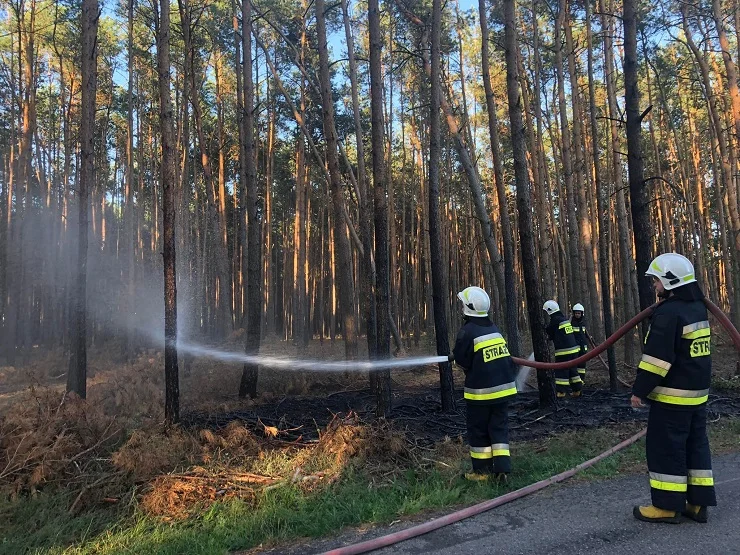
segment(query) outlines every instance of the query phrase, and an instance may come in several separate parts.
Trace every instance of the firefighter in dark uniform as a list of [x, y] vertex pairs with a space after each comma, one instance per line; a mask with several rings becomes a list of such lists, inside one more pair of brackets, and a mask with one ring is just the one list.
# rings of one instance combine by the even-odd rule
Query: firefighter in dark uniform
[[[585, 322], [585, 311], [584, 307], [581, 303], [577, 303], [572, 308], [572, 316], [570, 321], [576, 340], [577, 345], [580, 346], [579, 357], [585, 354], [588, 350], [588, 338], [589, 338]], [[578, 374], [585, 385], [586, 363], [580, 363], [577, 368]]]
[[663, 299], [653, 313], [636, 379], [632, 392], [631, 405], [636, 408], [643, 406], [647, 399], [650, 403], [646, 448], [647, 461], [650, 478], [652, 505], [633, 508], [633, 513], [640, 521], [677, 523], [681, 513], [698, 522], [707, 522], [707, 507], [716, 505], [709, 444], [706, 431], [707, 403], [711, 377], [710, 332], [707, 310], [702, 300], [704, 296], [696, 281], [693, 266], [687, 258], [675, 253], [665, 253], [654, 259], [647, 272], [653, 279], [658, 296]]
[[515, 369], [505, 340], [498, 329], [489, 318], [490, 298], [484, 290], [478, 287], [469, 287], [457, 294], [463, 305], [464, 323], [458, 334], [453, 351], [448, 357], [462, 367], [465, 373], [464, 396], [466, 404], [468, 438], [472, 463], [472, 472], [464, 474], [466, 479], [474, 481], [485, 481], [492, 477], [503, 482], [511, 469], [508, 430], [508, 402], [516, 396]]
[[[553, 342], [555, 349], [555, 362], [566, 362], [578, 358], [580, 351], [571, 323], [560, 310], [558, 303], [553, 300], [549, 300], [544, 304], [543, 309], [550, 317], [550, 321], [546, 329], [547, 334]], [[583, 383], [575, 366], [567, 369], [555, 371], [556, 396], [560, 398], [565, 397], [569, 390], [572, 397], [580, 397]]]

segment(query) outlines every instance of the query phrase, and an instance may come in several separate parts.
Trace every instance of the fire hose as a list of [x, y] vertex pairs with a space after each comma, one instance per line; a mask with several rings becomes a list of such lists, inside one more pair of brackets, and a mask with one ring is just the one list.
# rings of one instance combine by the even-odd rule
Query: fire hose
[[[506, 494], [454, 512], [413, 527], [373, 539], [328, 551], [322, 555], [354, 555], [380, 549], [408, 539], [422, 535], [534, 493], [551, 485], [566, 480], [582, 470], [590, 467], [617, 452], [633, 444], [645, 435], [648, 430], [644, 429], [635, 435], [591, 459], [569, 470]], [[576, 359], [562, 363], [548, 363], [511, 357], [516, 364], [541, 369], [552, 370], [569, 368], [587, 361], [599, 355], [627, 333], [637, 324], [652, 314], [659, 302], [642, 311], [622, 326], [603, 343], [588, 353]], [[740, 353], [740, 334], [726, 315], [710, 300], [704, 299], [707, 308], [728, 332], [736, 348]]]
[[642, 430], [633, 436], [593, 458], [559, 474], [503, 495], [454, 512], [413, 527], [373, 539], [325, 552], [323, 555], [355, 555], [382, 548], [411, 538], [416, 537], [476, 515], [539, 491], [553, 484], [561, 482], [571, 477], [581, 470], [588, 468], [617, 452], [635, 443], [646, 434], [646, 430]]
[[[515, 357], [511, 357], [515, 364], [523, 366], [546, 370], [556, 370], [567, 369], [584, 363], [596, 357], [606, 350], [627, 333], [635, 326], [643, 320], [651, 315], [659, 303], [655, 303], [639, 313], [622, 326], [603, 343], [591, 351], [575, 359], [566, 362], [550, 363], [539, 361], [532, 361]], [[726, 315], [713, 303], [708, 299], [704, 298], [704, 302], [708, 309], [717, 319], [729, 334], [736, 348], [740, 353], [740, 334]]]

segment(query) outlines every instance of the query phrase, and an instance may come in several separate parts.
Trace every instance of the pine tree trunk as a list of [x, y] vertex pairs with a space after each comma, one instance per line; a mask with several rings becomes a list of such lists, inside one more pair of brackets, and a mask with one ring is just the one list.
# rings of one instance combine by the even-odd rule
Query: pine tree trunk
[[[611, 210], [610, 198], [607, 183], [602, 182], [603, 178], [599, 142], [599, 130], [597, 121], [596, 97], [593, 64], [593, 39], [591, 23], [591, 0], [585, 0], [586, 18], [588, 79], [589, 83], [589, 102], [591, 135], [598, 218], [601, 223], [598, 238], [598, 256], [600, 271], [602, 306], [604, 318], [604, 329], [605, 337], [609, 338], [613, 333], [613, 322], [610, 275], [610, 259], [608, 255], [609, 246], [611, 239], [609, 222]], [[609, 347], [607, 352], [610, 388], [611, 392], [616, 392], [619, 388], [615, 352], [613, 347]]]
[[[440, 136], [440, 87], [434, 85], [440, 81], [440, 43], [442, 8], [440, 0], [433, 0], [431, 36], [431, 101], [429, 127], [430, 142], [429, 159], [429, 221], [432, 292], [437, 352], [438, 356], [449, 354], [449, 338], [447, 325], [446, 310], [448, 290], [448, 280], [447, 271], [442, 259], [440, 224], [440, 157], [441, 153]], [[439, 368], [442, 408], [443, 412], [452, 412], [455, 407], [454, 388], [451, 364], [447, 362], [439, 363]]]
[[99, 17], [97, 0], [83, 0], [81, 25], [82, 29], [82, 91], [80, 132], [81, 150], [81, 166], [77, 194], [79, 212], [78, 226], [77, 273], [73, 300], [74, 319], [71, 352], [67, 380], [67, 391], [76, 393], [82, 398], [86, 398], [87, 354], [87, 274], [88, 252], [88, 216], [89, 192], [94, 188], [95, 174], [95, 139], [95, 106], [97, 86], [97, 34]]
[[[571, 289], [570, 298], [571, 303], [578, 299], [583, 299], [583, 288], [582, 269], [578, 222], [576, 211], [576, 199], [577, 193], [573, 180], [576, 171], [573, 166], [572, 155], [574, 146], [571, 140], [571, 134], [568, 124], [565, 91], [565, 83], [563, 53], [564, 47], [562, 33], [568, 14], [567, 0], [560, 0], [559, 10], [554, 33], [555, 51], [555, 62], [558, 86], [558, 93], [559, 111], [561, 130], [563, 178], [565, 186], [568, 234], [566, 238], [568, 247], [570, 285]], [[571, 83], [571, 88], [576, 87], [578, 83]], [[579, 144], [575, 144], [575, 148], [579, 148]], [[574, 113], [574, 127], [576, 117]], [[564, 299], [560, 299], [561, 305]]]
[[[637, 23], [636, 0], [624, 0], [623, 7], [624, 37], [624, 50], [625, 54], [624, 65], [626, 122], [629, 184], [637, 274], [638, 291], [641, 311], [654, 303], [654, 294], [649, 276], [645, 275], [651, 260], [651, 251], [650, 242], [653, 236], [653, 231], [650, 220], [648, 191], [645, 184], [641, 139], [641, 123], [643, 117], [640, 110], [640, 96], [638, 81], [638, 67], [636, 33]], [[646, 329], [647, 324], [645, 320], [642, 327]]]
[[508, 209], [508, 203], [503, 175], [502, 156], [499, 137], [494, 93], [491, 85], [489, 50], [489, 34], [488, 30], [486, 0], [479, 0], [479, 16], [481, 32], [481, 43], [482, 75], [487, 107], [489, 132], [494, 168], [494, 177], [498, 199], [503, 242], [504, 260], [505, 301], [506, 327], [509, 349], [514, 356], [519, 356], [520, 350], [520, 343], [517, 322], [517, 303], [516, 277], [514, 271], [515, 256], [513, 234]]
[[[243, 72], [244, 94], [244, 119], [245, 145], [243, 151], [245, 157], [243, 166], [246, 176], [246, 184], [247, 188], [245, 196], [246, 206], [242, 207], [246, 214], [247, 235], [246, 276], [246, 285], [247, 297], [245, 354], [254, 355], [259, 353], [261, 334], [262, 308], [261, 277], [261, 255], [262, 251], [260, 225], [258, 214], [258, 186], [256, 164], [256, 155], [254, 115], [254, 89], [252, 65], [252, 38], [251, 1], [242, 1], [242, 49], [244, 56]], [[258, 364], [244, 364], [239, 392], [239, 397], [255, 398], [257, 394]]]
[[[524, 280], [534, 353], [537, 360], [549, 360], [549, 350], [542, 321], [542, 298], [534, 242], [531, 190], [526, 157], [526, 138], [522, 115], [522, 106], [518, 70], [518, 43], [516, 27], [516, 7], [515, 0], [504, 0], [504, 15], [507, 80], [507, 94], [511, 127], [511, 136], [514, 161], [515, 180], [517, 188], [517, 205], [519, 217], [519, 228]], [[552, 380], [546, 371], [537, 371], [540, 407], [555, 405], [555, 398]]]
[[[368, 353], [371, 359], [376, 356], [377, 348], [377, 324], [376, 301], [374, 293], [376, 278], [372, 260], [373, 244], [374, 244], [373, 209], [370, 203], [367, 174], [365, 163], [364, 138], [362, 126], [357, 79], [358, 73], [354, 49], [354, 41], [347, 4], [347, 0], [341, 0], [349, 62], [352, 101], [357, 153], [357, 176], [360, 210], [360, 233], [362, 238], [363, 250], [360, 281], [361, 295], [366, 325], [366, 332], [368, 347]], [[371, 389], [378, 391], [375, 382], [378, 376], [371, 374]], [[373, 15], [369, 17], [371, 24]]]
[[173, 113], [170, 90], [170, 0], [162, 0], [159, 11], [155, 8], [155, 34], [157, 45], [157, 64], [159, 95], [159, 112], [162, 154], [161, 165], [161, 175], [163, 214], [163, 260], [165, 316], [165, 421], [168, 427], [179, 422], [179, 378], [177, 352], [177, 307], [175, 213], [175, 155]]
[[350, 245], [346, 232], [345, 218], [343, 214], [344, 198], [338, 161], [336, 129], [334, 123], [334, 109], [330, 77], [325, 17], [325, 4], [323, 0], [317, 0], [315, 7], [317, 25], [319, 64], [319, 77], [321, 84], [323, 123], [326, 146], [326, 157], [331, 183], [331, 192], [333, 205], [337, 262], [342, 270], [339, 273], [340, 312], [342, 323], [342, 332], [345, 342], [345, 355], [349, 360], [357, 357], [357, 325], [354, 315], [354, 285], [352, 271], [352, 261]]
[[[376, 355], [381, 359], [390, 357], [390, 278], [388, 236], [387, 175], [385, 145], [385, 129], [383, 103], [383, 79], [381, 69], [381, 57], [383, 45], [380, 27], [380, 12], [378, 0], [368, 0], [368, 11], [370, 54], [370, 80], [371, 126], [373, 181], [374, 197], [374, 217], [376, 280], [375, 298], [377, 313]], [[371, 373], [371, 387], [375, 395], [376, 405], [376, 415], [388, 417], [392, 407], [390, 370], [384, 369]]]

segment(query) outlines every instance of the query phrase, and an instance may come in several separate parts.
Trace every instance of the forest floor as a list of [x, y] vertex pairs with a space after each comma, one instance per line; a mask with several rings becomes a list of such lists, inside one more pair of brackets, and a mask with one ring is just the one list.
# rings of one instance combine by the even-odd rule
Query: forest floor
[[[248, 401], [237, 397], [241, 367], [197, 358], [181, 379], [182, 424], [169, 432], [162, 428], [163, 360], [157, 351], [142, 353], [132, 364], [118, 361], [116, 344], [91, 349], [87, 402], [64, 396], [65, 364], [60, 352], [33, 351], [22, 366], [0, 368], [0, 553], [40, 552], [63, 553], [214, 553], [272, 547], [300, 538], [332, 535], [344, 527], [392, 522], [411, 515], [479, 501], [570, 468], [636, 432], [645, 423], [647, 414], [628, 407], [629, 392], [608, 393], [608, 374], [599, 361], [590, 364], [583, 398], [563, 401], [556, 409], [539, 410], [535, 390], [522, 392], [511, 406], [510, 427], [515, 471], [509, 484], [501, 488], [466, 483], [460, 476], [468, 465], [462, 392], [458, 386], [456, 412], [441, 414], [436, 367], [417, 368], [393, 372], [393, 412], [390, 420], [376, 420], [366, 375], [260, 372], [260, 397]], [[736, 356], [728, 345], [719, 345], [714, 357], [714, 385], [709, 407], [713, 448], [718, 451], [740, 451], [740, 379], [736, 375]], [[638, 444], [586, 474], [593, 478], [642, 470], [642, 451]], [[318, 359], [339, 358], [342, 344], [312, 342], [303, 356]], [[298, 356], [298, 348], [275, 340], [261, 352]], [[629, 382], [635, 373], [620, 362], [622, 380]], [[417, 354], [427, 354], [432, 349], [422, 344]], [[456, 371], [456, 384], [462, 385], [462, 376]]]

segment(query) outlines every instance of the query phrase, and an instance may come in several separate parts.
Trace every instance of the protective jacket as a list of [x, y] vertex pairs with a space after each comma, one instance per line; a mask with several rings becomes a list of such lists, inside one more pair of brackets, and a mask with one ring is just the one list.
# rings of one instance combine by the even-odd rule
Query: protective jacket
[[675, 408], [685, 409], [702, 405], [707, 402], [711, 378], [710, 329], [706, 307], [701, 299], [700, 290], [691, 284], [680, 288], [670, 297], [658, 305], [653, 313], [633, 391], [635, 396]]
[[455, 362], [462, 367], [465, 373], [464, 397], [468, 402], [480, 404], [491, 404], [509, 400], [516, 394], [515, 369], [505, 340], [496, 326], [486, 317], [469, 317], [459, 331], [453, 351]]
[[579, 353], [580, 349], [575, 336], [573, 328], [569, 320], [564, 316], [562, 312], [558, 311], [551, 315], [550, 322], [546, 329], [548, 336], [554, 342], [556, 360], [570, 360]]
[[572, 317], [570, 321], [576, 341], [577, 345], [581, 348], [581, 354], [585, 353], [588, 349], [588, 337], [587, 330], [585, 322], [585, 316], [578, 319]]

